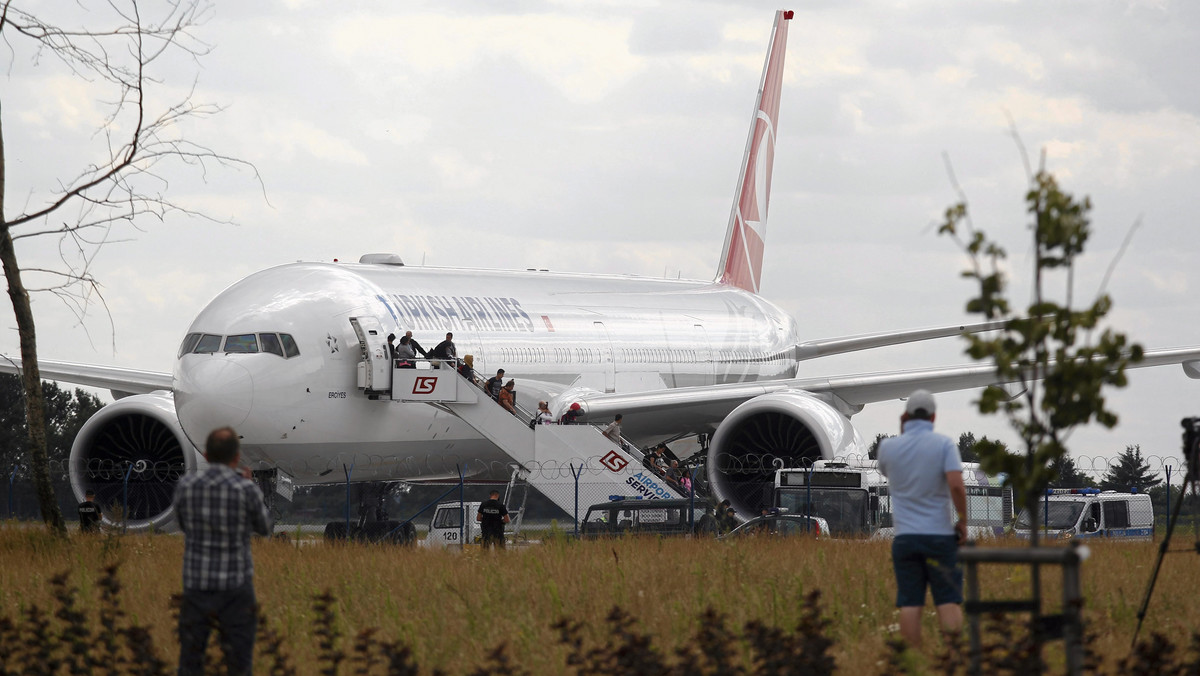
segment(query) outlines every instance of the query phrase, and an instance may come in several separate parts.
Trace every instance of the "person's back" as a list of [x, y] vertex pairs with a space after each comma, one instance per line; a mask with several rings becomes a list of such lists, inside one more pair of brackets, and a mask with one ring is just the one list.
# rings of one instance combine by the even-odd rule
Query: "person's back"
[[888, 478], [889, 493], [892, 497], [893, 521], [896, 535], [915, 534], [954, 535], [954, 510], [945, 473], [951, 471], [961, 471], [962, 465], [956, 444], [950, 438], [933, 431], [933, 422], [914, 419], [904, 423], [902, 435], [882, 440], [878, 450], [879, 471]]
[[174, 489], [173, 508], [177, 521], [184, 534], [183, 593], [179, 612], [180, 674], [200, 674], [206, 671], [204, 654], [212, 628], [217, 628], [228, 673], [250, 673], [257, 622], [250, 539], [252, 533], [267, 535], [270, 531], [270, 518], [259, 487], [249, 479], [249, 469], [239, 467], [240, 446], [236, 432], [230, 427], [213, 430], [206, 441], [204, 454], [210, 465], [202, 471], [182, 477]]
[[933, 431], [937, 405], [932, 393], [918, 389], [908, 396], [901, 420], [902, 435], [881, 441], [878, 450], [878, 468], [887, 477], [895, 531], [892, 547], [893, 569], [897, 585], [896, 603], [901, 634], [910, 645], [919, 646], [921, 642], [921, 615], [928, 593], [932, 596], [942, 630], [951, 633], [960, 632], [962, 625], [962, 571], [958, 564], [958, 546], [966, 537], [966, 494], [962, 478], [962, 462], [956, 445], [950, 438]]
[[98, 504], [94, 503], [94, 491], [88, 490], [85, 496], [85, 501], [79, 504], [77, 508], [81, 532], [90, 533], [99, 532], [102, 519], [101, 511]]
[[268, 517], [261, 492], [256, 485], [228, 466], [215, 464], [200, 472], [184, 476], [177, 485], [175, 495], [176, 517], [185, 537], [184, 587], [190, 589], [210, 590], [236, 588], [252, 576], [253, 568], [249, 545], [252, 533], [267, 535], [269, 531]]

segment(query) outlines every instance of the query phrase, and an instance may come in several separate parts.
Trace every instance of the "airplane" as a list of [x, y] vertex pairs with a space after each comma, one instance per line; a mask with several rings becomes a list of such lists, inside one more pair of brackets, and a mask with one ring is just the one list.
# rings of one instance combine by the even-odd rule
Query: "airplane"
[[[623, 435], [638, 446], [693, 437], [707, 437], [707, 482], [717, 500], [728, 498], [740, 515], [754, 514], [776, 468], [866, 452], [867, 446], [849, 419], [869, 403], [901, 399], [918, 387], [938, 392], [994, 385], [992, 367], [976, 365], [817, 377], [802, 376], [802, 361], [831, 355], [1000, 328], [998, 321], [802, 341], [796, 320], [759, 294], [787, 33], [792, 12], [779, 11], [775, 19], [715, 280], [689, 281], [610, 275], [411, 266], [393, 254], [366, 254], [357, 262], [299, 262], [272, 267], [235, 282], [200, 310], [183, 339], [171, 374], [40, 359], [44, 378], [111, 390], [115, 399], [84, 424], [73, 445], [69, 463], [72, 488], [80, 501], [87, 489], [97, 489], [102, 504], [118, 499], [123, 480], [137, 484], [139, 499], [125, 515], [128, 529], [169, 529], [173, 521], [170, 503], [176, 480], [204, 463], [199, 450], [210, 430], [229, 424], [241, 435], [243, 459], [255, 469], [277, 471], [299, 486], [353, 480], [431, 480], [465, 474], [490, 477], [513, 457], [446, 407], [397, 402], [361, 386], [360, 371], [390, 360], [365, 346], [363, 328], [369, 322], [374, 336], [412, 331], [422, 339], [452, 333], [458, 356], [472, 355], [477, 373], [487, 375], [502, 367], [518, 382], [518, 402], [532, 411], [535, 401], [548, 400], [557, 414], [578, 403], [584, 420], [599, 421], [624, 413]], [[1189, 377], [1200, 377], [1200, 347], [1148, 351], [1138, 367], [1182, 364]], [[0, 363], [0, 372], [19, 373], [19, 359]]]

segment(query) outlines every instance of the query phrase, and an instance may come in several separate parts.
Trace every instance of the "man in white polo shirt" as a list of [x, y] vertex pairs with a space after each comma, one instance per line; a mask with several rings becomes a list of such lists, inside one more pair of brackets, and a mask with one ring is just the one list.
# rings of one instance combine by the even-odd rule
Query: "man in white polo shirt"
[[901, 419], [902, 435], [881, 441], [878, 451], [878, 466], [889, 482], [895, 532], [892, 548], [894, 570], [898, 588], [897, 599], [902, 637], [913, 647], [921, 644], [920, 614], [925, 604], [926, 587], [932, 594], [942, 629], [946, 633], [958, 633], [962, 627], [962, 572], [957, 563], [957, 547], [966, 537], [966, 493], [962, 477], [962, 461], [956, 445], [950, 438], [933, 431], [936, 407], [932, 393], [918, 389], [910, 395]]

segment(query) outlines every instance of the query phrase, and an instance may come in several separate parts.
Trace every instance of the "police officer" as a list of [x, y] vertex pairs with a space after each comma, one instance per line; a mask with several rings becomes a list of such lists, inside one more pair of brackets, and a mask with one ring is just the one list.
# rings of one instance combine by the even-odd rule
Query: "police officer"
[[87, 490], [85, 494], [85, 501], [80, 503], [77, 508], [81, 532], [90, 533], [99, 532], [99, 528], [101, 520], [101, 512], [99, 507], [95, 502], [95, 495], [93, 490]]
[[491, 490], [490, 499], [480, 504], [475, 520], [481, 524], [482, 538], [482, 543], [485, 549], [494, 545], [501, 549], [505, 549], [504, 532], [504, 525], [510, 522], [509, 512], [499, 498], [500, 494], [499, 490]]

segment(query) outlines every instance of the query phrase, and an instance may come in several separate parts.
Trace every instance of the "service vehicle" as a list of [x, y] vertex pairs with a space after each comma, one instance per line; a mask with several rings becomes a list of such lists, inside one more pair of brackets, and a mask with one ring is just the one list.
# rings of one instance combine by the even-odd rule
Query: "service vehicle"
[[474, 519], [482, 502], [462, 502], [454, 501], [442, 503], [437, 505], [431, 518], [427, 536], [421, 543], [424, 547], [436, 549], [449, 548], [461, 548], [465, 544], [479, 544], [482, 540], [481, 524]]
[[[890, 495], [886, 478], [879, 472], [876, 460], [818, 460], [811, 468], [781, 469], [776, 471], [773, 505], [789, 513], [819, 517], [827, 521], [830, 537], [872, 537], [889, 538], [894, 536]], [[967, 494], [968, 520], [968, 537], [975, 539], [1001, 535], [1012, 523], [1014, 511], [1012, 488], [1004, 485], [1004, 476], [990, 476], [976, 463], [963, 463], [963, 478]]]
[[589, 506], [580, 529], [580, 538], [612, 537], [629, 534], [669, 536], [684, 536], [692, 534], [693, 521], [698, 521], [700, 517], [695, 515], [693, 510], [698, 508], [702, 516], [705, 502], [688, 499], [652, 499], [631, 498], [614, 500]]
[[[1146, 540], [1154, 537], [1154, 515], [1150, 495], [1143, 493], [1123, 493], [1110, 490], [1104, 491], [1094, 488], [1076, 489], [1049, 489], [1039, 511], [1037, 528], [1050, 539], [1087, 538], [1104, 538]], [[1031, 520], [1027, 510], [1022, 510], [1015, 523], [1014, 531], [1019, 537], [1030, 537]]]

